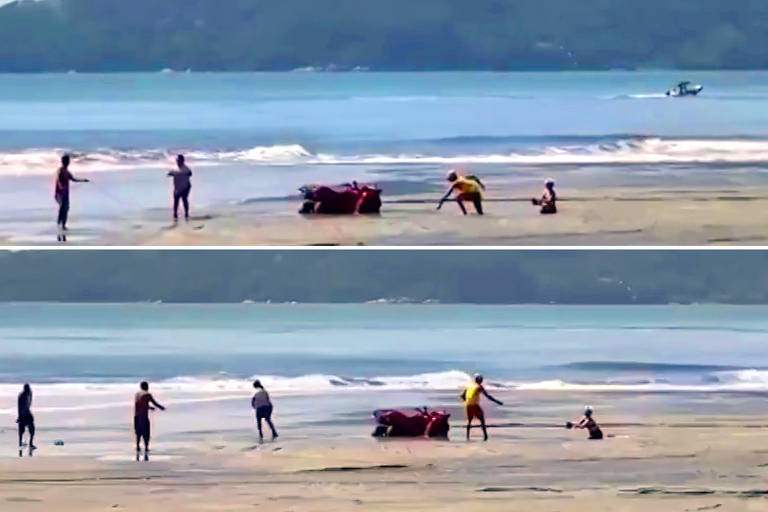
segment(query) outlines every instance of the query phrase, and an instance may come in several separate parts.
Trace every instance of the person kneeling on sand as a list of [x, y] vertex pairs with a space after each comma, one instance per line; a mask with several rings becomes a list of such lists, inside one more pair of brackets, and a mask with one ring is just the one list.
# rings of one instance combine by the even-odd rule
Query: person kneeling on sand
[[603, 439], [603, 434], [593, 417], [593, 409], [589, 406], [585, 406], [584, 416], [578, 423], [574, 425], [569, 422], [566, 426], [569, 428], [572, 427], [578, 429], [587, 429], [589, 433], [589, 440], [598, 440]]
[[545, 182], [545, 189], [541, 198], [539, 199], [534, 198], [531, 200], [533, 205], [540, 206], [540, 214], [553, 214], [557, 213], [556, 202], [557, 198], [554, 188], [555, 182], [551, 179], [547, 179]]
[[483, 385], [483, 375], [476, 374], [474, 378], [474, 383], [465, 389], [461, 394], [461, 398], [465, 403], [465, 407], [467, 418], [466, 437], [469, 441], [472, 419], [477, 418], [480, 422], [484, 437], [484, 441], [488, 441], [488, 436], [483, 409], [479, 405], [481, 394], [498, 405], [503, 405], [503, 403], [488, 394]]
[[140, 382], [140, 391], [136, 393], [134, 403], [134, 427], [136, 438], [136, 460], [139, 461], [140, 449], [140, 440], [144, 440], [144, 461], [148, 460], [150, 436], [150, 429], [149, 411], [154, 409], [153, 405], [161, 410], [165, 410], [165, 408], [157, 402], [149, 391], [149, 384], [145, 381]]
[[469, 201], [473, 203], [478, 214], [483, 216], [482, 199], [482, 194], [485, 190], [484, 184], [475, 176], [470, 175], [466, 176], [459, 175], [455, 170], [451, 170], [447, 176], [447, 180], [452, 184], [446, 193], [441, 199], [436, 210], [440, 210], [443, 204], [451, 195], [456, 190], [456, 201], [463, 214], [467, 215], [466, 209], [463, 203], [465, 201]]
[[252, 407], [255, 411], [259, 435], [260, 442], [263, 442], [262, 420], [266, 421], [271, 430], [273, 440], [277, 438], [278, 434], [272, 422], [271, 417], [273, 411], [273, 407], [268, 393], [259, 380], [255, 380], [253, 386], [256, 390], [251, 402]]

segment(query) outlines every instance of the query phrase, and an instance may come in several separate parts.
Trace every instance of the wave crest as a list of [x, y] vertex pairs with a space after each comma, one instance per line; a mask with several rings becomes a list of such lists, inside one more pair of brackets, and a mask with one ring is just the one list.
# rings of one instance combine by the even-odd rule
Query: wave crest
[[[443, 153], [456, 152], [452, 154], [399, 153], [343, 154], [323, 152], [314, 153], [300, 144], [286, 144], [266, 146], [256, 146], [242, 150], [212, 151], [195, 150], [183, 151], [189, 158], [193, 166], [236, 164], [263, 165], [416, 165], [424, 164], [445, 165], [495, 164], [514, 165], [546, 165], [662, 164], [768, 164], [768, 143], [762, 140], [748, 139], [668, 139], [657, 137], [631, 137], [614, 140], [597, 139], [580, 143], [563, 144], [528, 148], [507, 153], [495, 152], [460, 153], [462, 140], [447, 145]], [[165, 149], [146, 149], [134, 150], [100, 149], [83, 153], [62, 148], [39, 148], [10, 152], [0, 152], [0, 175], [50, 174], [58, 167], [60, 156], [66, 152], [72, 153], [76, 170], [83, 172], [126, 170], [137, 167], [148, 168], [172, 167], [176, 152]]]

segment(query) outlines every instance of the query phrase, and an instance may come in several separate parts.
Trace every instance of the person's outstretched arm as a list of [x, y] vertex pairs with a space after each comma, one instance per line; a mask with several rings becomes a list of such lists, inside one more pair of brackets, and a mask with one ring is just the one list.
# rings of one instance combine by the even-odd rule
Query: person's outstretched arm
[[482, 391], [483, 394], [490, 400], [499, 405], [503, 405], [503, 403], [493, 397], [483, 388]]
[[451, 186], [446, 193], [440, 200], [437, 209], [439, 210], [442, 206], [445, 201], [449, 198], [453, 191], [454, 187], [455, 186]]
[[156, 401], [152, 395], [150, 395], [149, 398], [150, 403], [151, 403], [161, 410], [165, 410], [165, 407], [160, 404]]

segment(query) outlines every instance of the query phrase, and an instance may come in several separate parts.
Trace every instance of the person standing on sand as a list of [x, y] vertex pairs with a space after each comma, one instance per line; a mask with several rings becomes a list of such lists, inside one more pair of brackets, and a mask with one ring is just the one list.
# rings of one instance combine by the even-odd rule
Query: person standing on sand
[[470, 175], [464, 176], [459, 175], [455, 170], [451, 170], [446, 179], [451, 182], [451, 186], [439, 202], [436, 210], [440, 210], [443, 204], [455, 190], [457, 204], [464, 215], [468, 215], [466, 209], [463, 203], [465, 201], [469, 201], [473, 203], [478, 214], [483, 216], [482, 199], [482, 194], [486, 188], [479, 178]]
[[21, 449], [23, 446], [23, 437], [25, 430], [29, 430], [29, 450], [30, 456], [36, 447], [33, 443], [35, 432], [34, 418], [31, 412], [32, 396], [31, 386], [25, 382], [22, 392], [18, 395], [17, 408], [17, 417], [19, 440], [19, 453], [21, 457]]
[[272, 433], [272, 440], [277, 438], [278, 434], [272, 422], [271, 417], [273, 411], [273, 407], [268, 393], [259, 380], [255, 380], [253, 386], [256, 390], [251, 402], [252, 407], [255, 411], [259, 435], [260, 442], [263, 442], [262, 420], [265, 420], [270, 428]]
[[89, 182], [89, 179], [77, 179], [69, 172], [70, 156], [66, 154], [61, 157], [61, 166], [57, 171], [54, 196], [55, 200], [59, 206], [57, 221], [57, 241], [66, 241], [66, 226], [70, 204], [69, 195], [70, 182]]
[[149, 384], [145, 381], [140, 382], [140, 390], [135, 394], [134, 409], [134, 427], [136, 438], [136, 459], [138, 462], [140, 455], [140, 440], [144, 440], [144, 461], [148, 460], [150, 433], [150, 429], [149, 411], [154, 409], [153, 405], [161, 410], [165, 410], [165, 408], [157, 402], [149, 391]]
[[461, 397], [465, 404], [465, 408], [467, 417], [466, 437], [469, 441], [472, 419], [477, 418], [480, 422], [484, 437], [484, 441], [488, 441], [488, 436], [483, 409], [479, 405], [481, 394], [498, 405], [503, 405], [503, 403], [488, 394], [483, 385], [483, 376], [475, 373], [474, 383], [468, 387], [462, 392]]
[[185, 220], [189, 221], [189, 204], [188, 199], [191, 188], [191, 184], [190, 179], [193, 173], [186, 164], [184, 155], [178, 154], [176, 161], [178, 169], [169, 171], [168, 176], [173, 177], [173, 184], [174, 188], [173, 195], [173, 216], [174, 222], [178, 221], [178, 212], [179, 200], [182, 200], [185, 213]]
[[554, 189], [555, 183], [553, 179], [547, 179], [545, 182], [545, 191], [540, 199], [533, 198], [531, 203], [535, 206], [540, 206], [540, 214], [553, 214], [557, 213], [556, 203], [557, 197]]

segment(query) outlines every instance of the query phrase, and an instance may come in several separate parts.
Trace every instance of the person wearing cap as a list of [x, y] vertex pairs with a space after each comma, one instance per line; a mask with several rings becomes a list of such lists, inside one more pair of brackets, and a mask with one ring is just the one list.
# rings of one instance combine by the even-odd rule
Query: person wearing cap
[[272, 422], [271, 417], [273, 410], [273, 406], [268, 393], [258, 379], [253, 382], [253, 386], [256, 390], [256, 391], [252, 398], [251, 403], [252, 407], [255, 411], [259, 435], [259, 441], [263, 442], [262, 420], [265, 420], [270, 428], [272, 433], [272, 440], [277, 438], [278, 434]]
[[503, 403], [488, 394], [483, 385], [483, 375], [475, 374], [473, 383], [462, 392], [461, 397], [465, 404], [465, 409], [467, 417], [466, 436], [468, 441], [470, 437], [472, 419], [477, 418], [480, 422], [484, 437], [484, 441], [488, 441], [488, 436], [483, 409], [480, 407], [480, 399], [482, 395], [498, 405], [503, 405]]
[[482, 194], [485, 190], [484, 184], [475, 176], [470, 175], [464, 176], [458, 174], [455, 170], [451, 170], [447, 175], [447, 179], [451, 184], [449, 189], [439, 202], [436, 210], [440, 210], [444, 202], [450, 197], [452, 193], [456, 192], [456, 201], [463, 214], [467, 216], [467, 212], [463, 202], [468, 201], [473, 203], [478, 214], [483, 216], [482, 199]]
[[64, 154], [61, 158], [61, 164], [56, 174], [54, 198], [59, 207], [57, 219], [57, 241], [66, 241], [66, 226], [70, 204], [70, 198], [69, 194], [70, 186], [70, 182], [89, 182], [89, 179], [79, 179], [74, 177], [69, 170], [70, 158], [69, 154]]
[[556, 202], [556, 193], [554, 189], [555, 183], [553, 179], [547, 179], [545, 182], [545, 191], [540, 199], [532, 198], [532, 204], [536, 206], [540, 206], [540, 214], [553, 214], [557, 213]]
[[589, 406], [585, 406], [584, 417], [576, 424], [573, 427], [577, 429], [587, 429], [589, 433], [589, 440], [598, 440], [603, 439], [603, 434], [593, 417], [593, 409]]

